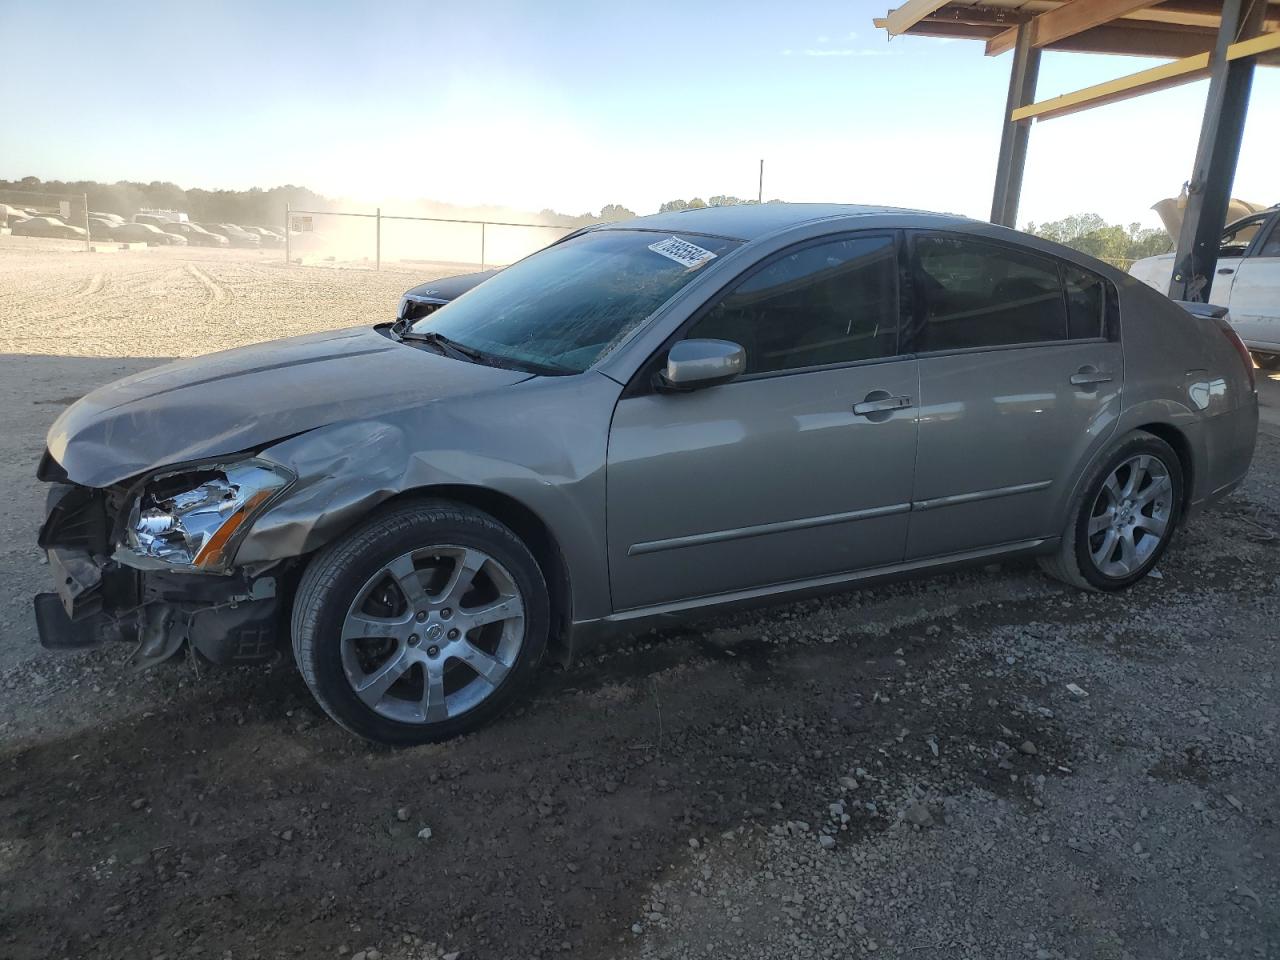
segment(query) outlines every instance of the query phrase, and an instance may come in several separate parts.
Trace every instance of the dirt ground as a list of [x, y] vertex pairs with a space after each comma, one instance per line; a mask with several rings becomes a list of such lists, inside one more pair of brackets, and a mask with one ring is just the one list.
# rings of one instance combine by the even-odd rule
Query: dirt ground
[[567, 670], [547, 668], [535, 696], [513, 715], [472, 736], [438, 746], [391, 753], [353, 740], [318, 713], [291, 664], [219, 672], [180, 661], [139, 677], [125, 670], [123, 648], [54, 656], [38, 648], [28, 602], [48, 575], [34, 542], [43, 494], [33, 477], [45, 430], [63, 406], [97, 384], [161, 360], [287, 334], [388, 318], [401, 290], [433, 273], [284, 268], [273, 254], [160, 250], [96, 256], [20, 238], [0, 238], [0, 482], [0, 957], [464, 959], [567, 956], [593, 958], [1280, 958], [1280, 651], [1275, 624], [1280, 613], [1280, 430], [1266, 424], [1246, 487], [1182, 532], [1155, 577], [1119, 597], [1078, 594], [1042, 577], [1032, 565], [1010, 564], [710, 620], [636, 637]]

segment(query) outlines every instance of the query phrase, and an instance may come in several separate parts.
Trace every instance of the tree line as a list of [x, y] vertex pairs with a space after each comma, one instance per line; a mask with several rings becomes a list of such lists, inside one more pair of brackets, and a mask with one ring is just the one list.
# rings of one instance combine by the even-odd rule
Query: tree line
[[1042, 224], [1028, 223], [1025, 229], [1028, 233], [1053, 241], [1098, 258], [1112, 262], [1131, 261], [1169, 252], [1173, 249], [1173, 240], [1164, 229], [1143, 228], [1139, 223], [1132, 223], [1126, 227], [1107, 223], [1099, 214], [1090, 213], [1069, 216], [1061, 220]]
[[[0, 180], [0, 190], [85, 196], [91, 211], [118, 214], [127, 218], [141, 209], [164, 209], [186, 212], [194, 221], [270, 224], [281, 222], [286, 204], [295, 209], [337, 212], [351, 204], [323, 196], [305, 187], [290, 184], [266, 189], [255, 187], [248, 190], [213, 190], [186, 188], [166, 181], [102, 183], [90, 180], [62, 181], [29, 176], [14, 181]], [[543, 222], [572, 227], [633, 218], [638, 214], [624, 205], [611, 203], [603, 206], [599, 213], [567, 214], [547, 208], [539, 212], [538, 217]], [[662, 204], [658, 212], [755, 203], [731, 195], [716, 195], [705, 201], [700, 198], [671, 200]], [[426, 205], [441, 216], [475, 214], [474, 218], [483, 218], [486, 209], [430, 201]], [[497, 220], [509, 218], [510, 212], [498, 213], [496, 208], [486, 208]]]

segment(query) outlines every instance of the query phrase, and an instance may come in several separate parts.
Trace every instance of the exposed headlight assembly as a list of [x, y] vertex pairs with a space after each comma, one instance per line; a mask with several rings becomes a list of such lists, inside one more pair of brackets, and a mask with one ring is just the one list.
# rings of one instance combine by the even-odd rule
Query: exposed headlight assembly
[[184, 568], [208, 572], [224, 572], [229, 566], [241, 533], [247, 532], [249, 521], [295, 478], [276, 465], [252, 458], [228, 463], [215, 463], [152, 476], [146, 480], [131, 504], [118, 560], [141, 569]]

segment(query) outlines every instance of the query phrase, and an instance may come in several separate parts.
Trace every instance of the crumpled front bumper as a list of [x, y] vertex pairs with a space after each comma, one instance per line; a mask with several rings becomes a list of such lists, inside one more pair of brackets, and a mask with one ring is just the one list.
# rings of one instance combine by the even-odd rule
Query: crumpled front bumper
[[108, 639], [130, 639], [130, 624], [110, 614], [109, 610], [136, 607], [139, 591], [136, 574], [116, 569], [107, 580], [104, 594], [104, 570], [88, 550], [71, 548], [48, 548], [47, 555], [55, 592], [38, 594], [33, 600], [40, 643], [49, 649], [70, 649], [94, 646]]
[[82, 532], [105, 527], [93, 518], [101, 509], [83, 489], [58, 483], [50, 496], [40, 542], [47, 552], [54, 591], [37, 594], [33, 602], [40, 645], [50, 649], [75, 649], [95, 646], [109, 640], [135, 641], [134, 665], [145, 667], [169, 658], [187, 642], [214, 663], [252, 663], [274, 658], [282, 636], [287, 635], [277, 594], [278, 570], [251, 576], [239, 570], [227, 575], [137, 570], [109, 558], [110, 543]]

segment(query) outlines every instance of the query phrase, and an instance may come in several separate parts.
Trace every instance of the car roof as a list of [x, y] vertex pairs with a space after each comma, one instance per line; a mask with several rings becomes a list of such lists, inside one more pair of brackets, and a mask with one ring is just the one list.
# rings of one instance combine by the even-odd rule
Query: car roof
[[646, 216], [607, 225], [601, 229], [639, 229], [710, 234], [749, 241], [770, 235], [804, 223], [821, 220], [844, 219], [887, 215], [949, 217], [960, 223], [972, 222], [967, 218], [918, 210], [869, 205], [822, 203], [755, 203], [703, 208]]

